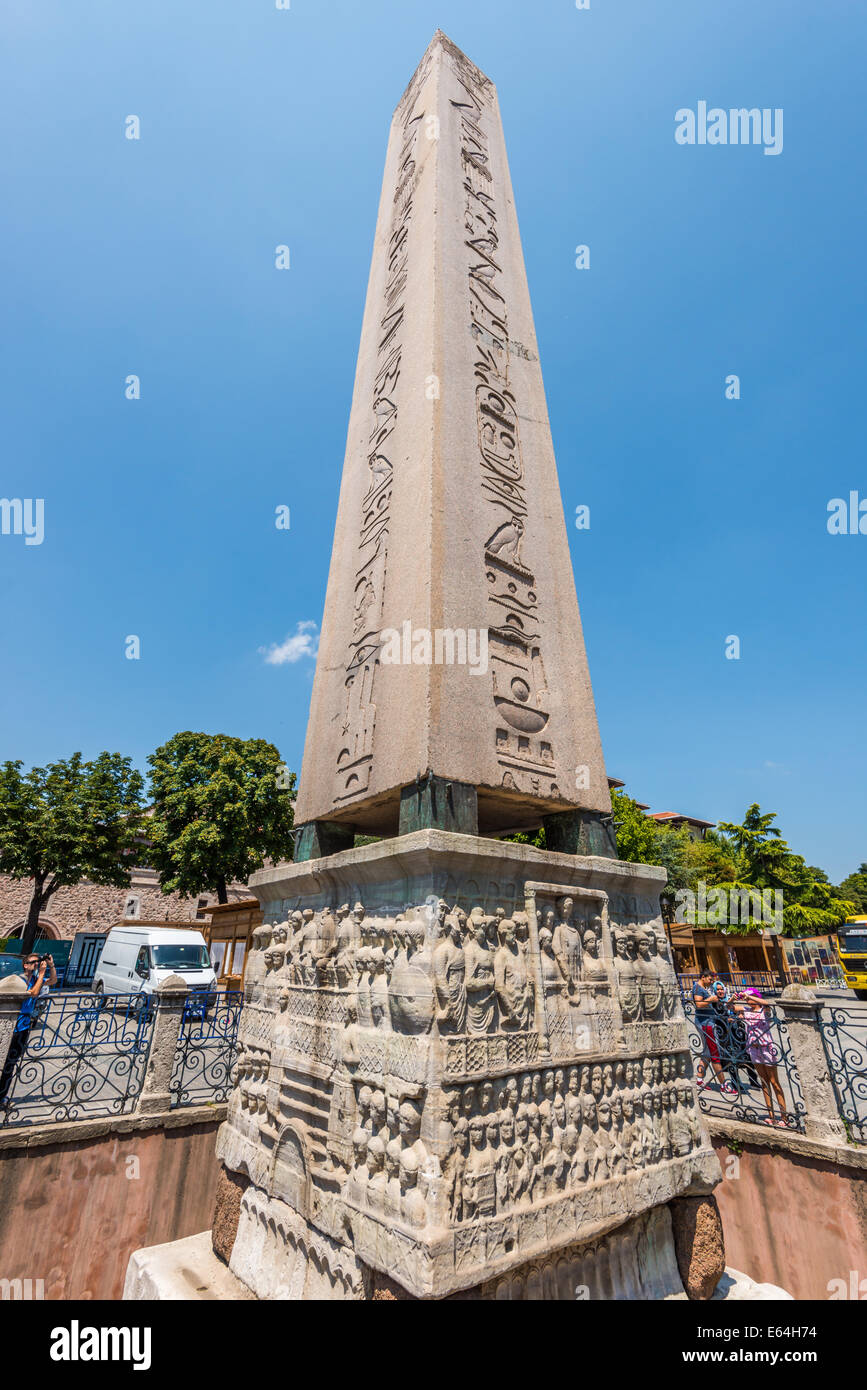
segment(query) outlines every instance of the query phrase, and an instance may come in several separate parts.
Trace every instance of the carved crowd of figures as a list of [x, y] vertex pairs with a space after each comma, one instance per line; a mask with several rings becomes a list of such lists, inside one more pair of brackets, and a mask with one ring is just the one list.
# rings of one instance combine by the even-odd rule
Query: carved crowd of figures
[[411, 1227], [423, 1227], [427, 1220], [429, 1187], [440, 1175], [439, 1161], [430, 1154], [421, 1138], [421, 1109], [414, 1100], [405, 1098], [401, 1101], [377, 1088], [362, 1084], [357, 1088], [356, 1103], [357, 1124], [352, 1136], [352, 1163], [343, 1191], [346, 1198], [382, 1217], [398, 1220]]
[[497, 908], [491, 915], [478, 905], [468, 913], [441, 900], [431, 912], [399, 914], [391, 921], [370, 920], [361, 902], [315, 913], [310, 909], [292, 912], [286, 921], [256, 929], [247, 977], [246, 992], [253, 1001], [272, 995], [274, 1004], [285, 1009], [291, 987], [316, 987], [349, 992], [355, 1000], [359, 1027], [415, 1033], [426, 1031], [435, 1023], [439, 1033], [474, 1035], [527, 1030], [534, 1026], [539, 982], [549, 1022], [567, 1016], [597, 989], [609, 990], [616, 979], [625, 1021], [669, 1018], [677, 1007], [677, 985], [663, 930], [652, 926], [614, 929], [614, 962], [604, 959], [602, 918], [593, 904], [576, 906], [574, 899], [566, 895], [536, 908], [539, 961], [538, 975], [531, 957], [531, 931], [527, 912]]
[[451, 1127], [450, 1153], [444, 1176], [450, 1218], [453, 1224], [503, 1213], [585, 1185], [624, 1175], [668, 1159], [686, 1156], [702, 1142], [686, 1054], [527, 1073], [446, 1092], [447, 1121]]
[[232, 1082], [237, 1088], [238, 1106], [241, 1113], [254, 1117], [260, 1116], [266, 1121], [270, 1116], [267, 1085], [270, 1067], [270, 1052], [265, 1049], [247, 1046], [240, 1051], [232, 1074]]

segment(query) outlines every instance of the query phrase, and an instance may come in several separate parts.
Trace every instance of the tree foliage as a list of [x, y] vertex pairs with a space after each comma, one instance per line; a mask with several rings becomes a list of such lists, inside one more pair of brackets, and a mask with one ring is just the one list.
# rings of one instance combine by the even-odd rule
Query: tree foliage
[[71, 887], [85, 880], [104, 886], [126, 887], [140, 848], [143, 778], [121, 754], [104, 752], [90, 762], [77, 753], [68, 759], [22, 772], [22, 761], [7, 761], [0, 768], [0, 871], [18, 880], [33, 878], [34, 887], [22, 940], [23, 953], [31, 951], [38, 933], [39, 916], [59, 887]]
[[841, 897], [851, 900], [855, 905], [855, 913], [867, 913], [867, 863], [862, 862], [857, 870], [845, 878], [840, 885], [838, 890]]
[[[721, 822], [715, 831], [708, 831], [704, 840], [692, 841], [686, 829], [659, 824], [644, 816], [637, 804], [622, 791], [612, 792], [620, 858], [632, 861], [661, 864], [669, 871], [662, 897], [665, 908], [672, 909], [678, 889], [686, 888], [696, 892], [702, 883], [710, 896], [717, 888], [746, 897], [767, 890], [783, 894], [782, 933], [792, 937], [830, 932], [856, 910], [852, 896], [830, 884], [823, 870], [807, 865], [803, 857], [792, 851], [775, 823], [776, 813], [763, 813], [757, 803], [750, 804], [741, 823]], [[727, 922], [727, 932], [744, 935], [756, 929], [754, 921]]]
[[192, 896], [208, 891], [215, 892], [220, 903], [228, 902], [228, 883], [246, 880], [268, 860], [291, 859], [295, 774], [287, 772], [275, 745], [262, 740], [181, 731], [149, 757], [153, 811], [149, 827], [149, 863], [158, 872], [162, 891]]

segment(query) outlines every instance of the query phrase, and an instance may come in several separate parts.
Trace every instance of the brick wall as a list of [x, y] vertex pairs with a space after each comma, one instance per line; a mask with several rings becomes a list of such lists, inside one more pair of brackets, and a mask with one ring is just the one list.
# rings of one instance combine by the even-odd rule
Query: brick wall
[[[132, 896], [139, 898], [138, 916], [144, 920], [188, 923], [196, 921], [198, 911], [203, 913], [197, 920], [207, 920], [208, 910], [217, 901], [216, 894], [202, 894], [200, 898], [183, 898], [177, 894], [165, 895], [161, 893], [155, 872], [145, 867], [133, 871], [131, 886], [122, 889], [84, 883], [72, 888], [61, 888], [50, 899], [41, 919], [47, 936], [70, 940], [79, 930], [103, 931], [125, 916], [125, 907]], [[0, 874], [0, 937], [9, 935], [25, 922], [32, 893], [32, 880], [15, 881]], [[230, 901], [249, 898], [251, 893], [242, 885], [232, 885], [229, 889]]]

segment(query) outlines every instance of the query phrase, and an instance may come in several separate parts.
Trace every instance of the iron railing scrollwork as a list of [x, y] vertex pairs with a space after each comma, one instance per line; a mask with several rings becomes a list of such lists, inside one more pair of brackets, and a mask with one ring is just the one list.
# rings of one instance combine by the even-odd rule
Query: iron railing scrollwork
[[144, 994], [77, 994], [36, 999], [27, 1034], [16, 1036], [4, 1076], [5, 1093], [0, 1103], [0, 1126], [66, 1121], [124, 1114], [133, 1109], [143, 1084], [156, 1011], [154, 997]]
[[863, 1011], [844, 1004], [823, 1004], [818, 1009], [817, 1016], [830, 1077], [835, 1093], [840, 1115], [852, 1140], [867, 1144], [867, 1016]]
[[211, 1102], [225, 1102], [232, 1087], [232, 1074], [238, 1051], [237, 1034], [243, 999], [241, 991], [191, 993], [185, 1000], [170, 1086], [172, 1107]]
[[694, 1002], [685, 1000], [684, 1009], [689, 1027], [689, 1043], [695, 1065], [700, 1107], [705, 1113], [749, 1123], [775, 1124], [788, 1129], [803, 1132], [806, 1109], [788, 1027], [781, 1010], [772, 1004], [766, 1006], [767, 1025], [762, 1051], [765, 1061], [759, 1064], [751, 1055], [742, 1017], [720, 1008], [697, 1017]]

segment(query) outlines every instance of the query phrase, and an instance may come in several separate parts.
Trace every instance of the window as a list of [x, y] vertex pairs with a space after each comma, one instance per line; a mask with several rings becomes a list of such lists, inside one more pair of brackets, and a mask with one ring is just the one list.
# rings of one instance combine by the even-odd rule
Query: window
[[155, 966], [161, 969], [184, 970], [209, 969], [210, 962], [206, 948], [201, 943], [179, 944], [159, 944], [151, 947]]

